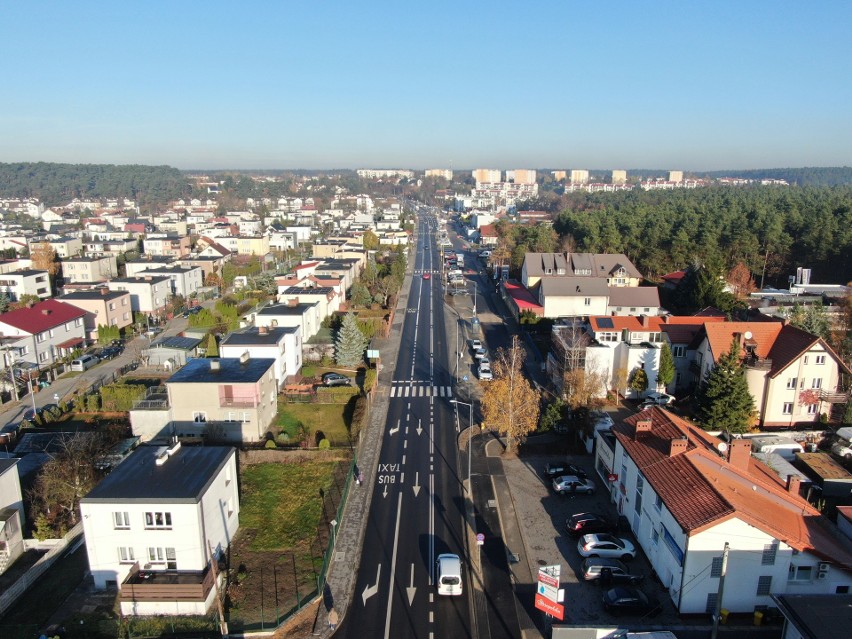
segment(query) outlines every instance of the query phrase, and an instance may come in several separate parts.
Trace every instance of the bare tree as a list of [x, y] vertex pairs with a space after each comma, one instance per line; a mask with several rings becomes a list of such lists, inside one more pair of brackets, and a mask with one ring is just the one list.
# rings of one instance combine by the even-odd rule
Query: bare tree
[[523, 363], [527, 354], [519, 343], [517, 336], [513, 336], [510, 348], [499, 350], [494, 365], [494, 379], [486, 388], [481, 401], [485, 422], [507, 437], [507, 450], [514, 453], [523, 442], [527, 435], [537, 428], [540, 410], [540, 392], [532, 386], [523, 371]]

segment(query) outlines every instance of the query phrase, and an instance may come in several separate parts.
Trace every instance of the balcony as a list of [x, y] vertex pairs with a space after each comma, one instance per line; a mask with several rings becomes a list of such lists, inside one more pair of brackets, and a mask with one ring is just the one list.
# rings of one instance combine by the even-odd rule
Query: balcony
[[138, 570], [138, 562], [121, 585], [119, 596], [120, 601], [124, 602], [185, 601], [205, 601], [214, 585], [213, 573], [209, 565], [205, 571], [164, 571]]
[[760, 358], [756, 356], [747, 356], [743, 361], [744, 367], [757, 370], [770, 370], [772, 366], [772, 360], [769, 358]]
[[258, 405], [258, 401], [251, 398], [220, 398], [220, 408], [256, 408]]

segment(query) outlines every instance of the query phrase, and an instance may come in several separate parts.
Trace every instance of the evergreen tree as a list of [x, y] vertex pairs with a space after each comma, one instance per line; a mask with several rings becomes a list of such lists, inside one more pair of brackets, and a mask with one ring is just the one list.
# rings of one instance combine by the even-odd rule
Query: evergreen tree
[[337, 334], [335, 341], [336, 360], [338, 365], [346, 367], [353, 367], [363, 362], [364, 355], [368, 342], [368, 340], [360, 330], [356, 317], [352, 313], [348, 313], [344, 316], [342, 324]]
[[657, 378], [658, 384], [667, 388], [674, 380], [676, 375], [676, 370], [674, 361], [671, 350], [667, 342], [663, 342], [660, 358], [659, 368]]
[[5, 313], [9, 308], [10, 304], [10, 300], [8, 296], [4, 293], [0, 293], [0, 313]]
[[206, 347], [205, 356], [209, 358], [214, 358], [219, 357], [219, 351], [217, 342], [215, 334], [209, 333]]
[[740, 345], [734, 337], [729, 351], [721, 356], [718, 362], [709, 372], [698, 393], [698, 401], [699, 415], [705, 428], [709, 430], [722, 430], [732, 433], [743, 433], [748, 431], [751, 425], [755, 409], [754, 400], [749, 390], [744, 369], [740, 355]]
[[646, 371], [642, 368], [636, 368], [633, 372], [629, 381], [629, 385], [630, 389], [635, 391], [640, 394], [647, 390], [649, 381]]
[[364, 307], [369, 305], [372, 301], [372, 297], [366, 286], [359, 282], [354, 282], [350, 290], [350, 300], [353, 305]]

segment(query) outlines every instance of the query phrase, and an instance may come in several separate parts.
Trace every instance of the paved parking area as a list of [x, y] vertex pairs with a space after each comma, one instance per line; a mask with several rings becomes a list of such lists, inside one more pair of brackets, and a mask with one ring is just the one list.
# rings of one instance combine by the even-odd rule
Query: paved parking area
[[667, 626], [681, 623], [667, 593], [652, 575], [650, 567], [638, 544], [629, 532], [618, 534], [629, 539], [638, 550], [637, 556], [629, 565], [632, 571], [644, 573], [646, 577], [639, 589], [663, 602], [663, 613], [652, 619], [627, 616], [616, 618], [605, 612], [601, 600], [603, 591], [599, 585], [583, 581], [579, 573], [582, 559], [577, 550], [577, 539], [564, 533], [565, 520], [575, 513], [592, 511], [607, 515], [616, 521], [617, 514], [603, 483], [593, 471], [591, 455], [569, 456], [568, 461], [582, 467], [597, 484], [598, 491], [592, 496], [561, 497], [553, 493], [549, 482], [543, 478], [542, 472], [547, 462], [565, 460], [565, 455], [525, 455], [519, 458], [503, 458], [503, 468], [508, 481], [517, 518], [519, 522], [531, 574], [536, 575], [540, 566], [559, 563], [562, 567], [561, 580], [566, 596], [565, 604], [566, 616], [564, 623], [597, 625], [630, 622], [632, 626]]

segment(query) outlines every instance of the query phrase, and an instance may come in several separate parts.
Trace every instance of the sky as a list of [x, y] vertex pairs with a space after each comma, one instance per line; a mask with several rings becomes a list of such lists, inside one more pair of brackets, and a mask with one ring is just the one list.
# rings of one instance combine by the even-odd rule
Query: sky
[[540, 0], [318, 1], [84, 1], [0, 0], [0, 162], [38, 161], [169, 165], [184, 169], [477, 168], [652, 168], [694, 171], [778, 167], [852, 165], [852, 3], [847, 0], [802, 1], [726, 0], [677, 2]]

